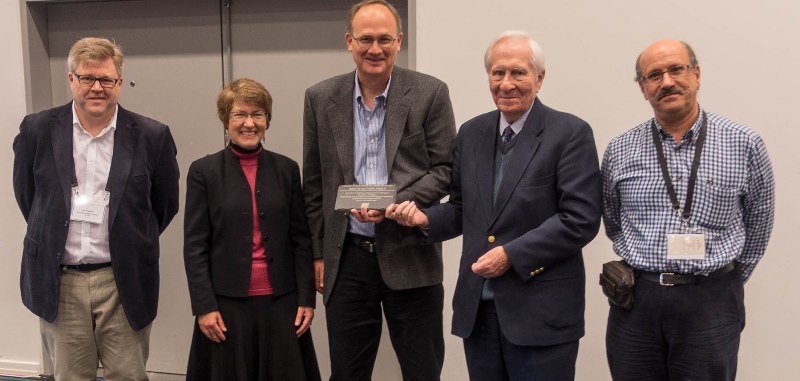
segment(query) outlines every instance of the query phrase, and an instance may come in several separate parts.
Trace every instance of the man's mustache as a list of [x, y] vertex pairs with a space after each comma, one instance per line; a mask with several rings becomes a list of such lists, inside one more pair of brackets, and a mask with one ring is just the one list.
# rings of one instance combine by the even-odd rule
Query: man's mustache
[[683, 90], [676, 86], [675, 86], [667, 88], [663, 88], [658, 92], [657, 97], [658, 101], [664, 97], [675, 94], [681, 95], [683, 94]]

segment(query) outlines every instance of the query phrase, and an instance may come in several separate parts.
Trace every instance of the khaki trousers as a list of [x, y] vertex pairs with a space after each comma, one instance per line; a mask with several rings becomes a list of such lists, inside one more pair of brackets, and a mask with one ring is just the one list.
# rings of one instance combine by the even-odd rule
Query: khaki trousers
[[103, 365], [105, 381], [130, 380], [135, 381], [148, 380], [145, 367], [149, 351], [149, 337], [151, 324], [139, 331], [133, 331], [127, 319], [120, 302], [111, 266], [89, 272], [81, 272], [69, 269], [62, 269], [57, 320], [52, 324], [40, 319], [42, 334], [50, 335], [53, 340], [52, 357], [56, 381], [77, 381], [96, 380], [97, 376], [98, 362]]

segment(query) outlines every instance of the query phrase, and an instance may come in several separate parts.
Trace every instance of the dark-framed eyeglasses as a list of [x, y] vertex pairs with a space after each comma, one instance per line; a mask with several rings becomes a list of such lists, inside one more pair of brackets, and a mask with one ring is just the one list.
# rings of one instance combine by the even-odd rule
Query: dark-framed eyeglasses
[[378, 45], [382, 48], [386, 48], [391, 47], [398, 38], [394, 36], [385, 35], [380, 37], [366, 36], [362, 36], [358, 37], [352, 36], [359, 46], [364, 49], [368, 49], [377, 41]]
[[254, 122], [264, 122], [267, 118], [267, 114], [263, 112], [255, 112], [251, 113], [241, 112], [235, 112], [230, 114], [230, 118], [236, 121], [240, 122], [245, 121], [248, 117], [252, 118]]
[[99, 82], [102, 88], [113, 88], [122, 78], [111, 78], [105, 77], [97, 78], [90, 75], [81, 75], [74, 72], [72, 74], [76, 77], [79, 83], [84, 86], [93, 86], [95, 82]]
[[637, 78], [637, 82], [646, 84], [651, 86], [660, 84], [663, 80], [663, 77], [666, 72], [673, 80], [684, 76], [692, 69], [696, 68], [696, 65], [686, 64], [681, 65], [675, 65], [663, 70], [655, 70]]

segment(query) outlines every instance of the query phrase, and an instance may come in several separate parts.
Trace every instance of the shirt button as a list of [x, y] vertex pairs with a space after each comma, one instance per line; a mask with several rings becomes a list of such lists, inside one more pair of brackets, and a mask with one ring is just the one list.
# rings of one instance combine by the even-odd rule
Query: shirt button
[[488, 242], [491, 243], [495, 242], [495, 238], [496, 239], [494, 235], [489, 235], [488, 238]]

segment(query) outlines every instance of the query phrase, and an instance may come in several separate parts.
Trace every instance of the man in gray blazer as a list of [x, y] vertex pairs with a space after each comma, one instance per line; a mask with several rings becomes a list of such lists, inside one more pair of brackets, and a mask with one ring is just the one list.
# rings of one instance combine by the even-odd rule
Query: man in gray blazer
[[17, 203], [28, 225], [23, 246], [20, 286], [24, 305], [40, 318], [43, 333], [54, 339], [55, 378], [59, 380], [96, 379], [98, 361], [103, 364], [105, 379], [146, 380], [145, 365], [148, 355], [150, 327], [157, 311], [159, 276], [159, 237], [177, 212], [179, 175], [175, 144], [167, 125], [123, 109], [118, 103], [122, 82], [123, 54], [119, 46], [106, 39], [88, 37], [75, 43], [69, 53], [67, 74], [73, 99], [69, 104], [26, 116], [13, 143], [14, 157], [13, 185]]
[[450, 181], [455, 124], [447, 86], [435, 78], [394, 66], [403, 37], [399, 15], [392, 5], [380, 0], [371, 0], [354, 5], [349, 14], [345, 39], [356, 65], [356, 71], [331, 78], [309, 88], [305, 96], [303, 182], [312, 240], [317, 290], [322, 293], [325, 304], [331, 355], [332, 380], [370, 380], [380, 340], [383, 310], [404, 378], [412, 380], [437, 380], [440, 374], [444, 349], [442, 322], [443, 295], [441, 245], [420, 245], [419, 231], [383, 219], [383, 211], [362, 209], [343, 212], [334, 209], [338, 186], [348, 184], [395, 184], [398, 190], [397, 200], [414, 200], [426, 206], [436, 204], [446, 193]]

